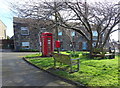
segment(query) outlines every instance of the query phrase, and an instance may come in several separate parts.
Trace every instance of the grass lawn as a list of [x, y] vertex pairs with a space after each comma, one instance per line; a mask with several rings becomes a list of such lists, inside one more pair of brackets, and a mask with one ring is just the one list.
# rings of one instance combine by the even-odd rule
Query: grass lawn
[[[79, 82], [87, 86], [104, 86], [102, 87], [107, 88], [107, 85], [110, 88], [119, 88], [118, 77], [118, 76], [120, 73], [119, 74], [118, 67], [120, 71], [120, 68], [118, 66], [118, 60], [120, 59], [120, 55], [115, 57], [115, 59], [105, 59], [99, 60], [89, 59], [84, 56], [83, 57], [81, 53], [79, 54], [81, 55], [79, 55], [81, 59], [80, 60], [80, 70], [77, 72], [70, 74], [67, 70], [63, 71], [65, 70], [51, 70], [49, 69], [53, 68], [54, 64], [53, 61], [55, 60], [51, 57], [38, 58], [26, 59], [30, 62], [36, 65], [41, 68], [46, 69], [44, 70], [49, 70], [56, 74], [71, 80]], [[61, 66], [58, 62], [57, 64], [57, 68], [63, 68], [66, 66], [64, 65]], [[38, 56], [41, 54], [36, 54], [32, 55], [25, 56], [29, 58], [30, 57]], [[70, 53], [65, 53], [68, 54]]]

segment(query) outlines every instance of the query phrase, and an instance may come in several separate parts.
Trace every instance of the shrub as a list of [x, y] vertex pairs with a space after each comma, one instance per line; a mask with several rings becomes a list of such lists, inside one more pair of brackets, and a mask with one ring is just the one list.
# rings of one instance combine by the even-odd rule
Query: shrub
[[25, 58], [29, 58], [38, 57], [42, 55], [41, 53], [38, 53], [34, 54], [26, 55]]

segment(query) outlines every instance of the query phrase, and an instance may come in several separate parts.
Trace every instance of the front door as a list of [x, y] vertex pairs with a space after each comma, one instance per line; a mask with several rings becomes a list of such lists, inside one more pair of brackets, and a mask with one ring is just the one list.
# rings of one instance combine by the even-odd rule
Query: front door
[[87, 49], [87, 42], [82, 42], [82, 49], [85, 50]]

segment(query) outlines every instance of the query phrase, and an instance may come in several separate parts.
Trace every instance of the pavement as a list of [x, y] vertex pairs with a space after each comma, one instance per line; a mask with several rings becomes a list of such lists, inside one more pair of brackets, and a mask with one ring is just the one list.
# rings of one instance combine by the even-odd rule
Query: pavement
[[[75, 86], [73, 85], [68, 83], [63, 80], [61, 80], [61, 79], [43, 71], [41, 71], [41, 70], [30, 65], [23, 60], [22, 57], [28, 54], [34, 54], [31, 52], [32, 53], [26, 52], [2, 52], [2, 79], [2, 86]], [[1, 79], [1, 75], [0, 77]]]

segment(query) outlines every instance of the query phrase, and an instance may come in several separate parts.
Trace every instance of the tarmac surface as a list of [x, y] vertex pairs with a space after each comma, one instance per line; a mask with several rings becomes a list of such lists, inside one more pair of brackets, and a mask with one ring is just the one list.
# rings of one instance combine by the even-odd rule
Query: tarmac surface
[[23, 60], [22, 57], [28, 54], [32, 54], [28, 52], [2, 52], [2, 86], [75, 86], [73, 85], [68, 83], [56, 77], [54, 77], [54, 76], [47, 73], [30, 65]]

